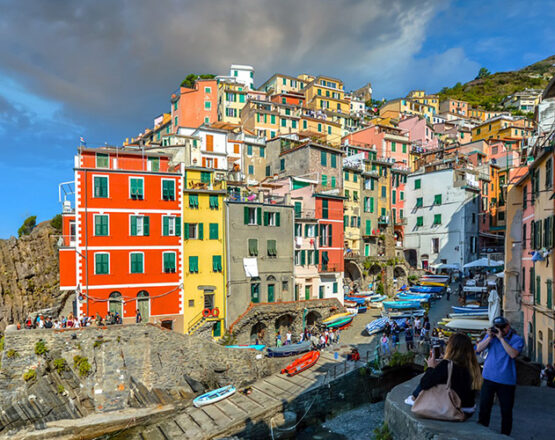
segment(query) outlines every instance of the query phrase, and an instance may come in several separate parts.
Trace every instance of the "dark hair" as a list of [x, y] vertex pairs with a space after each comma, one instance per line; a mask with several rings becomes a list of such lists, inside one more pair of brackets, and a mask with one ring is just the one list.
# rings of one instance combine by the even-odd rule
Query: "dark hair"
[[478, 389], [481, 387], [482, 379], [481, 373], [471, 339], [466, 334], [458, 332], [451, 335], [447, 344], [444, 358], [452, 361], [458, 365], [465, 368], [469, 371], [472, 381], [472, 389]]

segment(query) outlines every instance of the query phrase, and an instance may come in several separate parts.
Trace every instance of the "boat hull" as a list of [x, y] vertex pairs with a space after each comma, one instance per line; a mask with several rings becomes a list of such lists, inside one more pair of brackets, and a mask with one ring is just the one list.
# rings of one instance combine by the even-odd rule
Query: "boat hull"
[[319, 358], [321, 354], [317, 351], [310, 351], [298, 359], [293, 362], [282, 370], [281, 371], [282, 374], [286, 374], [289, 376], [293, 376], [315, 365]]
[[267, 357], [284, 357], [296, 355], [310, 350], [312, 346], [311, 341], [306, 341], [294, 344], [286, 345], [279, 347], [267, 347]]
[[227, 398], [232, 395], [236, 392], [236, 388], [232, 385], [228, 385], [228, 386], [217, 389], [206, 393], [199, 396], [193, 400], [193, 405], [198, 408], [204, 406], [218, 402]]

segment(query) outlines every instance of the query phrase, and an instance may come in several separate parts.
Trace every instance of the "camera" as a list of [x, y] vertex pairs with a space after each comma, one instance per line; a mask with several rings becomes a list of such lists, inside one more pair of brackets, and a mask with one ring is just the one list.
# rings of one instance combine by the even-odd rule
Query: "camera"
[[491, 333], [495, 334], [499, 333], [499, 329], [494, 326], [495, 327], [492, 327], [489, 329]]

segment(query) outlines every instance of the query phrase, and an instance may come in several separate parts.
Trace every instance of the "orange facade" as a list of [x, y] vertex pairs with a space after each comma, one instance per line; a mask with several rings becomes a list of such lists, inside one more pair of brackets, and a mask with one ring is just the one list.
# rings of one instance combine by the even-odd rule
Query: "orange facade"
[[134, 322], [138, 308], [144, 321], [163, 323], [178, 330], [182, 329], [181, 256], [181, 203], [182, 185], [181, 172], [169, 170], [168, 157], [159, 154], [109, 149], [81, 149], [76, 159], [75, 178], [75, 211], [64, 213], [64, 245], [60, 250], [60, 272], [61, 288], [78, 290], [77, 302], [79, 315], [95, 316], [98, 312], [103, 318], [109, 310], [120, 313], [124, 322]]
[[216, 79], [200, 79], [196, 81], [194, 90], [184, 87], [180, 87], [179, 93], [172, 95], [171, 99], [172, 121], [172, 132], [176, 134], [178, 127], [198, 127], [203, 124], [211, 124], [218, 121], [217, 105], [218, 103], [218, 84]]

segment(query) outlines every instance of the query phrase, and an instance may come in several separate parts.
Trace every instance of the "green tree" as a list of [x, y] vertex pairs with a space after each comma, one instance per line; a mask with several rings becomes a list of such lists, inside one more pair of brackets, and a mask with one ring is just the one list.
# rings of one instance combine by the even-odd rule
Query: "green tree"
[[19, 237], [23, 236], [24, 235], [29, 235], [36, 225], [36, 216], [29, 216], [24, 222], [22, 226], [18, 229], [18, 233]]
[[483, 67], [479, 70], [477, 77], [474, 79], [482, 79], [487, 77], [491, 75], [491, 73], [487, 68]]
[[196, 80], [199, 79], [211, 79], [215, 78], [215, 74], [188, 74], [182, 82], [181, 85], [182, 87], [193, 88], [194, 88]]
[[52, 218], [50, 222], [50, 224], [56, 231], [61, 232], [62, 230], [62, 222], [63, 224], [62, 215], [60, 214], [58, 214]]

